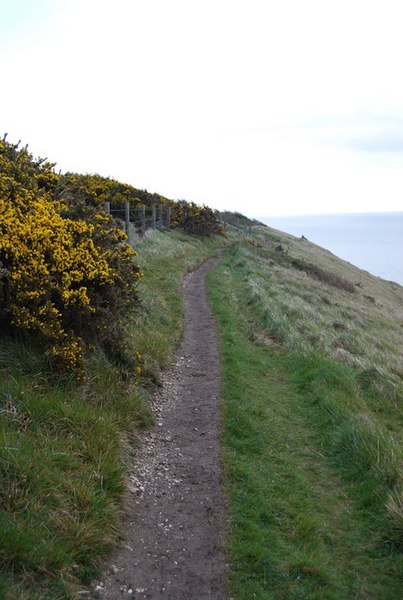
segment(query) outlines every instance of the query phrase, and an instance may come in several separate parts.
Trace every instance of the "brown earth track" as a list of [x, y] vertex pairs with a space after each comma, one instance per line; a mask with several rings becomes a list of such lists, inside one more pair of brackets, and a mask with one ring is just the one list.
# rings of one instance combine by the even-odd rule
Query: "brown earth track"
[[161, 390], [155, 396], [153, 402], [157, 423], [145, 436], [129, 479], [130, 500], [125, 527], [125, 544], [112, 558], [97, 589], [97, 595], [104, 599], [137, 598], [183, 600], [225, 599], [227, 565], [224, 552], [225, 526], [225, 501], [221, 484], [219, 441], [219, 412], [220, 368], [216, 325], [207, 302], [205, 290], [205, 275], [218, 264], [218, 257], [208, 260], [197, 270], [186, 277], [183, 287], [185, 318], [184, 338], [173, 367], [165, 373]]

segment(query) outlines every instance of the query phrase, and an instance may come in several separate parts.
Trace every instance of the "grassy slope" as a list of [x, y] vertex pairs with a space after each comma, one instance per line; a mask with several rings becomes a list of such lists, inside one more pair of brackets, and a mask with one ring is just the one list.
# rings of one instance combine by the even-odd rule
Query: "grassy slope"
[[[221, 329], [223, 364], [224, 463], [230, 508], [229, 551], [232, 565], [231, 596], [241, 599], [257, 598], [334, 599], [365, 598], [392, 599], [401, 596], [402, 555], [398, 552], [402, 541], [401, 420], [402, 381], [400, 368], [403, 345], [402, 312], [403, 288], [371, 277], [313, 245], [278, 232], [256, 228], [253, 239], [233, 246], [220, 268], [210, 278], [210, 293]], [[357, 284], [354, 294], [344, 290], [345, 279]], [[309, 267], [312, 263], [321, 269], [318, 273]]]
[[[398, 494], [401, 420], [402, 288], [375, 279], [309, 243], [257, 226], [251, 240], [232, 236], [235, 243], [211, 281], [211, 293], [222, 333], [225, 463], [231, 515], [230, 553], [232, 564], [232, 596], [239, 598], [399, 598], [398, 577], [401, 561], [396, 549], [402, 529]], [[134, 346], [147, 360], [141, 387], [116, 374], [116, 369], [102, 354], [95, 353], [88, 366], [88, 379], [82, 388], [62, 379], [50, 382], [45, 365], [35, 352], [14, 341], [0, 341], [0, 520], [0, 557], [3, 572], [0, 576], [0, 598], [74, 598], [82, 580], [92, 577], [98, 561], [119, 535], [119, 507], [123, 493], [124, 459], [131, 455], [137, 429], [151, 420], [146, 401], [149, 386], [158, 382], [159, 370], [168, 364], [183, 331], [179, 284], [184, 273], [218, 250], [219, 241], [198, 241], [182, 234], [153, 234], [141, 243], [140, 256], [146, 276], [142, 284], [143, 312], [129, 323]], [[361, 284], [353, 295], [320, 280], [325, 271]], [[307, 266], [312, 262], [321, 267], [318, 279]]]
[[145, 374], [139, 387], [123, 373], [118, 377], [115, 366], [102, 354], [96, 352], [88, 362], [86, 382], [81, 386], [62, 378], [50, 378], [46, 366], [36, 349], [30, 349], [18, 342], [0, 339], [0, 597], [13, 599], [72, 598], [94, 574], [98, 560], [107, 553], [119, 534], [119, 508], [124, 490], [124, 465], [122, 460], [131, 454], [136, 441], [136, 431], [152, 420], [145, 400], [151, 383], [158, 382], [159, 370], [167, 365], [182, 333], [182, 314], [180, 286], [183, 275], [217, 250], [217, 241], [205, 242], [178, 233], [160, 234], [156, 232], [141, 243], [140, 258], [146, 276], [141, 285], [142, 312], [128, 322], [134, 348], [141, 352], [146, 362]]

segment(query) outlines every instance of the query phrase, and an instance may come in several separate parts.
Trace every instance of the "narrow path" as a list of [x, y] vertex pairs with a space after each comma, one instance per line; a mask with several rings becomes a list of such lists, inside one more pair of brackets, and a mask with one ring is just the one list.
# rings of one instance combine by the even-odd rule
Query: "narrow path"
[[225, 504], [220, 482], [219, 431], [219, 357], [215, 323], [206, 300], [205, 287], [205, 276], [220, 260], [215, 258], [207, 261], [196, 271], [186, 277], [183, 288], [185, 313], [185, 325], [184, 338], [173, 368], [165, 374], [161, 391], [153, 398], [157, 421], [156, 426], [148, 433], [140, 451], [129, 484], [131, 499], [129, 503], [125, 546], [114, 556], [98, 588], [98, 596], [103, 599], [142, 598], [181, 600], [225, 599], [226, 564], [223, 550], [224, 534]]

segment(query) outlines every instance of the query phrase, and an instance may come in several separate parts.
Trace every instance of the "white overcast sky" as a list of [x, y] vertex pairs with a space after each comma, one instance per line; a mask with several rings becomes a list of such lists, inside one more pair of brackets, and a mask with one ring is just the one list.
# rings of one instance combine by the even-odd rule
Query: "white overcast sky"
[[50, 157], [62, 171], [97, 172], [176, 199], [182, 198], [255, 216], [350, 212], [403, 211], [403, 1], [395, 0], [0, 0], [0, 133], [8, 132], [10, 141], [23, 140], [35, 155]]

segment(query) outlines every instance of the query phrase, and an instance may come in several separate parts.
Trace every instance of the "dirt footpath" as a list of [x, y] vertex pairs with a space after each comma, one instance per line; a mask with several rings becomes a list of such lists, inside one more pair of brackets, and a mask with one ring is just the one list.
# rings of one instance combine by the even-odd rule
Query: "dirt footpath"
[[125, 534], [125, 546], [112, 557], [109, 567], [98, 586], [96, 595], [102, 599], [143, 598], [178, 600], [225, 600], [226, 562], [223, 550], [224, 535], [225, 504], [220, 482], [220, 465], [218, 436], [219, 416], [218, 404], [220, 387], [218, 346], [215, 323], [207, 303], [204, 282], [206, 273], [217, 265], [219, 258], [206, 261], [197, 271], [186, 277], [183, 288], [185, 312], [185, 327], [184, 338], [173, 368], [164, 375], [162, 388], [153, 401], [157, 423], [145, 436], [129, 481], [130, 499]]

